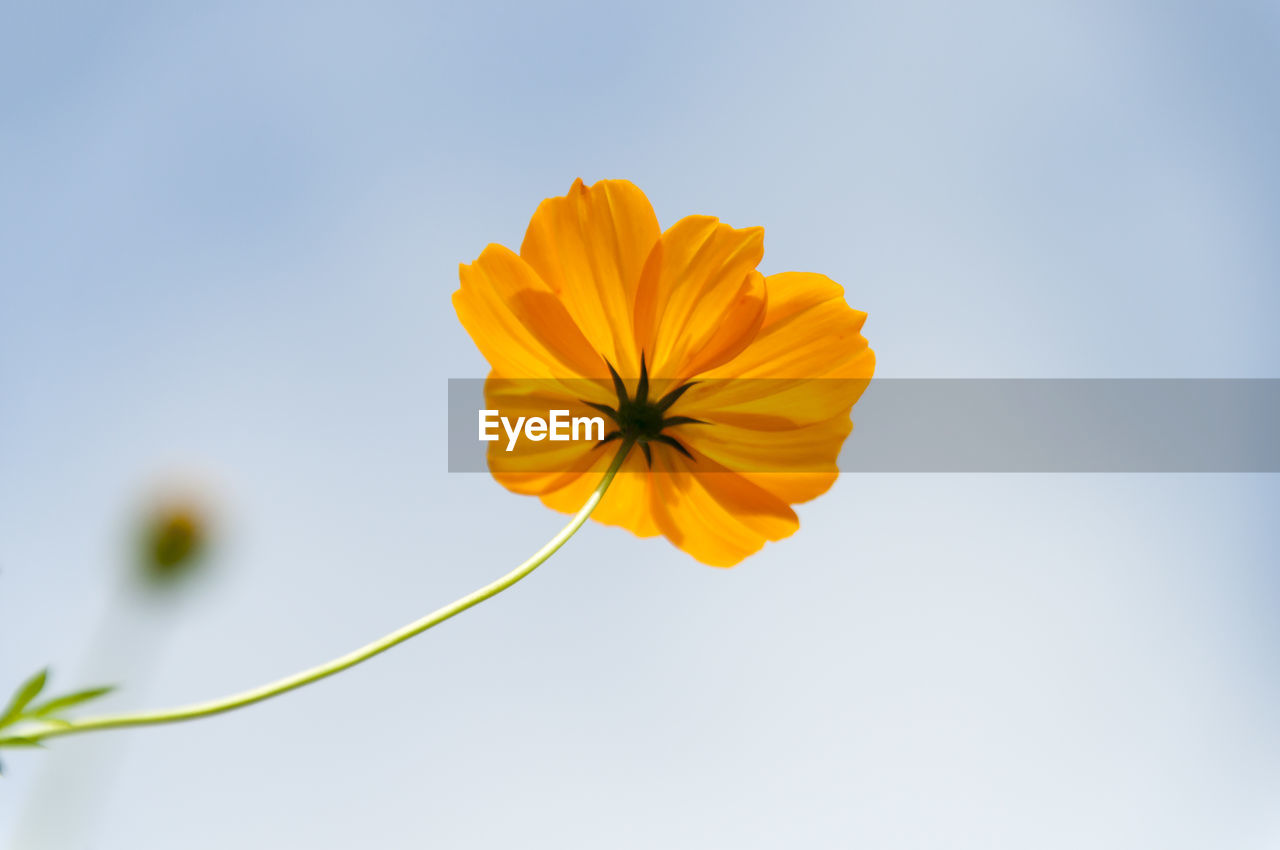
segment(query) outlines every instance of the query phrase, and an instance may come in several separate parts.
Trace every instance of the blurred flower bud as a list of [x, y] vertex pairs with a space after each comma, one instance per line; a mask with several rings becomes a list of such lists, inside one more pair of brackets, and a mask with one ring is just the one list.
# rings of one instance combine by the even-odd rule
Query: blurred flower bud
[[188, 495], [177, 496], [171, 495], [158, 500], [144, 518], [140, 543], [139, 561], [144, 580], [155, 585], [169, 585], [184, 578], [197, 567], [205, 554], [209, 543], [209, 512], [201, 501]]

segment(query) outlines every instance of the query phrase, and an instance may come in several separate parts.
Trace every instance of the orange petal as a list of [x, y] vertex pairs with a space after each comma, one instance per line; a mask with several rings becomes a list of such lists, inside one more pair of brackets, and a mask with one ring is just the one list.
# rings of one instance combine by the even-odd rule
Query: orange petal
[[[592, 519], [603, 524], [622, 527], [641, 537], [652, 537], [660, 533], [651, 512], [652, 491], [655, 476], [651, 475], [639, 449], [633, 448], [603, 499], [592, 514]], [[618, 450], [618, 442], [613, 442], [598, 450], [598, 457], [589, 471], [557, 489], [541, 494], [542, 501], [547, 506], [564, 513], [573, 513], [580, 509], [595, 488]]]
[[870, 377], [874, 369], [874, 360], [861, 333], [866, 314], [851, 308], [845, 301], [842, 287], [822, 274], [789, 272], [767, 276], [768, 308], [758, 334], [736, 358], [708, 374], [705, 378], [783, 378]]
[[743, 477], [785, 502], [789, 504], [796, 504], [812, 500], [826, 493], [838, 479], [838, 472], [820, 473], [742, 473]]
[[841, 414], [818, 422], [785, 428], [759, 429], [723, 424], [708, 420], [703, 424], [685, 425], [670, 429], [670, 433], [688, 447], [706, 455], [718, 464], [739, 473], [836, 472], [839, 450], [852, 429], [846, 406]]
[[[508, 423], [499, 423], [491, 432], [498, 438], [488, 443], [486, 454], [490, 471], [507, 489], [524, 494], [537, 495], [564, 487], [591, 469], [604, 450], [594, 450], [595, 442], [613, 427], [607, 418], [585, 404], [581, 399], [609, 399], [612, 395], [600, 382], [584, 380], [506, 379], [492, 373], [484, 384], [485, 407], [498, 412]], [[536, 417], [550, 421], [551, 411], [564, 410], [569, 420], [580, 417], [604, 419], [604, 428], [589, 429], [590, 433], [579, 432], [579, 440], [557, 441], [545, 437], [537, 441], [524, 436], [521, 420]], [[513, 446], [506, 428], [517, 429], [520, 433]]]
[[567, 195], [542, 201], [530, 222], [519, 253], [556, 294], [596, 352], [608, 359], [624, 375], [633, 376], [639, 373], [638, 351], [633, 333], [632, 306], [643, 266], [660, 235], [657, 219], [644, 193], [628, 181], [604, 179], [587, 188], [580, 179], [575, 181]]
[[813, 423], [848, 413], [874, 374], [875, 358], [860, 330], [867, 315], [848, 306], [840, 286], [823, 275], [807, 273], [785, 273], [767, 277], [768, 303], [765, 317], [755, 338], [734, 359], [700, 377], [700, 383], [691, 388], [679, 402], [679, 413], [714, 422], [764, 430]]
[[866, 315], [847, 306], [841, 286], [823, 275], [805, 273], [786, 273], [767, 277], [768, 303], [766, 315], [756, 339], [733, 360], [707, 374], [680, 399], [672, 413], [703, 419], [708, 425], [683, 427], [682, 438], [693, 447], [789, 504], [809, 500], [827, 491], [838, 476], [837, 459], [852, 426], [849, 413], [873, 376], [876, 358], [860, 332]]
[[776, 541], [791, 535], [800, 526], [796, 515], [785, 502], [744, 477], [720, 467], [708, 458], [696, 455], [693, 462], [663, 446], [654, 453], [654, 473], [652, 477], [652, 512], [657, 525], [669, 540], [701, 562], [714, 566], [730, 567], [761, 548], [766, 541]]
[[[841, 417], [847, 420], [849, 411], [869, 383], [869, 377], [856, 377], [783, 380], [779, 379], [722, 379], [699, 382], [689, 389], [672, 408], [672, 414], [688, 416], [711, 423], [716, 431], [726, 427], [762, 432], [786, 430]], [[868, 350], [866, 359], [874, 363]]]
[[838, 416], [811, 424], [763, 430], [755, 430], [708, 421], [706, 426], [681, 426], [675, 436], [696, 453], [706, 456], [789, 504], [808, 501], [827, 491], [838, 477], [838, 457], [844, 442], [852, 428], [846, 407]]
[[507, 377], [556, 378], [595, 375], [601, 367], [600, 359], [562, 303], [531, 267], [517, 255], [501, 245], [490, 244], [473, 264], [460, 266], [461, 288], [453, 294], [453, 304], [461, 322], [493, 369]]
[[687, 216], [666, 231], [645, 266], [635, 298], [636, 340], [649, 358], [650, 371], [657, 377], [686, 379], [731, 360], [749, 344], [765, 318], [766, 286], [755, 268], [763, 256], [763, 229], [758, 227], [738, 230], [710, 216]]
[[[590, 381], [510, 380], [491, 375], [485, 386], [486, 407], [501, 411], [513, 428], [519, 417], [537, 416], [548, 420], [551, 410], [567, 410], [567, 417], [600, 417], [606, 421], [603, 431], [581, 436], [585, 439], [559, 442], [521, 438], [508, 451], [509, 439], [503, 426], [498, 427], [500, 438], [488, 444], [487, 459], [491, 473], [504, 487], [516, 493], [540, 496], [545, 505], [565, 513], [578, 512], [600, 480], [621, 445], [615, 441], [597, 447], [593, 436], [611, 431], [614, 424], [580, 400], [586, 398], [607, 403], [614, 400], [610, 382]], [[650, 512], [650, 477], [640, 451], [634, 448], [591, 518], [604, 524], [621, 526], [644, 538], [659, 534]]]

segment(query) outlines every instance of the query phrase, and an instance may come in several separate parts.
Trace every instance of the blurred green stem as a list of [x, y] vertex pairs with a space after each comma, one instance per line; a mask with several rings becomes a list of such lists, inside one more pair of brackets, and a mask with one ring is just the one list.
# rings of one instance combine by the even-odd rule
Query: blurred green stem
[[564, 528], [535, 554], [508, 574], [460, 599], [357, 650], [315, 667], [263, 686], [220, 699], [167, 710], [88, 717], [27, 732], [28, 737], [40, 740], [90, 731], [173, 723], [198, 719], [242, 708], [299, 688], [346, 670], [410, 639], [505, 590], [527, 576], [548, 559], [580, 529], [600, 502], [626, 457], [632, 444], [624, 441], [598, 485], [578, 512]]

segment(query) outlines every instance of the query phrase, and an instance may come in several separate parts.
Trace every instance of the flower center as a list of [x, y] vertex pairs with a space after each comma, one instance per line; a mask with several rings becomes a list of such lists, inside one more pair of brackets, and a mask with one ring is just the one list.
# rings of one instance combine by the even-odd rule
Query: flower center
[[630, 395], [624, 382], [612, 365], [606, 360], [618, 399], [616, 407], [583, 400], [583, 403], [609, 416], [617, 427], [605, 436], [596, 446], [618, 439], [640, 446], [649, 465], [652, 466], [651, 442], [670, 446], [692, 460], [696, 460], [685, 446], [664, 430], [671, 427], [689, 424], [707, 424], [703, 421], [685, 416], [667, 416], [666, 412], [695, 382], [687, 382], [675, 388], [656, 401], [649, 399], [649, 381], [643, 352], [641, 358], [641, 372], [634, 397]]
[[663, 412], [653, 403], [644, 403], [637, 401], [620, 399], [617, 411], [616, 423], [622, 437], [640, 440], [652, 439], [660, 435], [663, 427]]

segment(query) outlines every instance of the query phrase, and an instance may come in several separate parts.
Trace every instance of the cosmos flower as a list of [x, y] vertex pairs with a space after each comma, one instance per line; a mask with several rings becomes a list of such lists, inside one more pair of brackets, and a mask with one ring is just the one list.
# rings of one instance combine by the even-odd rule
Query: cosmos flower
[[[802, 272], [762, 276], [763, 229], [735, 229], [710, 216], [687, 216], [662, 233], [647, 197], [628, 181], [602, 181], [588, 188], [579, 179], [565, 196], [544, 200], [530, 223], [519, 253], [491, 243], [473, 264], [461, 266], [461, 286], [452, 299], [459, 318], [492, 368], [484, 384], [487, 408], [548, 427], [542, 415], [598, 420], [599, 431], [581, 440], [532, 437], [516, 452], [490, 442], [489, 470], [508, 490], [539, 496], [546, 505], [574, 516], [540, 549], [502, 577], [349, 653], [258, 687], [213, 700], [162, 710], [69, 717], [63, 713], [108, 694], [109, 688], [90, 688], [41, 701], [48, 670], [29, 676], [0, 711], [0, 749], [41, 746], [49, 739], [86, 732], [185, 722], [244, 708], [340, 673], [410, 639], [513, 586], [555, 554], [591, 517], [649, 538], [660, 534], [705, 564], [729, 566], [799, 528], [792, 505], [823, 494], [838, 477], [837, 456], [852, 427], [850, 412], [874, 372], [874, 357], [860, 331], [866, 315], [847, 306], [840, 286], [824, 276]], [[168, 502], [153, 514], [143, 541], [142, 560], [154, 578], [172, 580], [200, 558], [207, 534], [203, 515], [194, 503]]]
[[763, 228], [733, 228], [711, 216], [691, 215], [662, 232], [647, 197], [629, 181], [605, 180], [588, 187], [578, 179], [567, 195], [543, 200], [532, 217], [519, 252], [491, 243], [474, 263], [460, 268], [461, 287], [452, 296], [458, 317], [491, 367], [485, 389], [487, 406], [512, 415], [545, 415], [553, 409], [606, 417], [611, 431], [599, 442], [524, 442], [517, 452], [489, 443], [489, 471], [509, 491], [537, 496], [554, 510], [572, 514], [589, 496], [620, 446], [634, 448], [592, 518], [646, 537], [661, 535], [703, 563], [731, 567], [769, 542], [790, 536], [800, 525], [792, 506], [823, 494], [836, 481], [838, 451], [853, 428], [849, 412], [874, 373], [874, 355], [860, 331], [866, 316], [847, 305], [841, 286], [819, 273], [787, 272], [765, 277], [756, 269], [763, 256]]
[[[866, 315], [847, 306], [840, 285], [817, 273], [781, 273], [766, 278], [756, 269], [764, 254], [762, 228], [735, 229], [710, 216], [686, 216], [662, 233], [648, 200], [634, 184], [613, 180], [586, 187], [579, 179], [566, 196], [546, 199], [533, 215], [519, 253], [491, 243], [473, 264], [461, 266], [461, 288], [452, 296], [457, 315], [492, 368], [484, 386], [487, 408], [547, 427], [561, 413], [571, 419], [598, 419], [599, 429], [591, 438], [557, 440], [545, 433], [520, 445], [489, 443], [488, 468], [502, 485], [574, 517], [532, 556], [500, 578], [356, 650], [258, 687], [216, 699], [163, 710], [65, 718], [63, 712], [106, 695], [108, 688], [90, 688], [40, 702], [48, 671], [29, 676], [0, 711], [0, 749], [42, 746], [48, 739], [87, 732], [184, 722], [244, 708], [340, 673], [402, 643], [513, 586], [555, 554], [591, 517], [647, 537], [661, 535], [705, 564], [729, 566], [799, 528], [792, 505], [822, 495], [838, 477], [837, 456], [852, 427], [850, 412], [874, 372], [874, 356], [860, 332]], [[199, 559], [207, 536], [203, 516], [193, 503], [170, 502], [154, 513], [141, 547], [144, 564], [156, 578], [172, 578]]]

